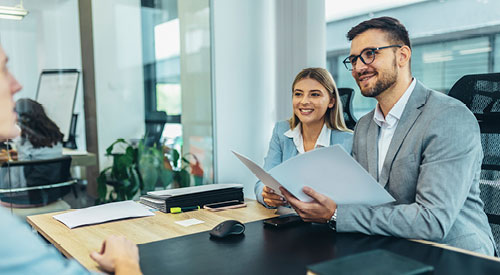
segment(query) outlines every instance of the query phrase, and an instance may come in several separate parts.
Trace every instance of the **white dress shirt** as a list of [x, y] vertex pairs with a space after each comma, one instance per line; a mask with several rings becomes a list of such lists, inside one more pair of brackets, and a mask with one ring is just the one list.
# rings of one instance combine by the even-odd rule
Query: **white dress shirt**
[[[293, 130], [291, 129], [284, 133], [284, 135], [290, 138], [293, 138], [293, 141], [296, 147], [299, 154], [301, 154], [305, 152], [304, 146], [303, 137], [301, 133], [301, 123], [299, 123]], [[331, 132], [326, 125], [327, 124], [324, 124], [319, 136], [318, 137], [315, 144], [314, 148], [325, 147], [326, 147], [330, 146]]]
[[375, 122], [379, 127], [378, 144], [378, 176], [380, 176], [388, 149], [391, 142], [399, 121], [407, 103], [409, 98], [413, 91], [416, 84], [416, 80], [414, 77], [412, 81], [408, 88], [397, 102], [392, 108], [389, 112], [385, 118], [383, 114], [378, 103], [377, 103], [374, 114], [373, 118]]

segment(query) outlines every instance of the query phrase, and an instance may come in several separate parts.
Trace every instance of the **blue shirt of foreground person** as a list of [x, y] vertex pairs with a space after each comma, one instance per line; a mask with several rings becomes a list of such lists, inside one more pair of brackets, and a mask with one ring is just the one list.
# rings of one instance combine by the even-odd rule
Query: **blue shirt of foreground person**
[[380, 17], [363, 22], [350, 30], [347, 36], [351, 43], [350, 56], [343, 61], [352, 74], [364, 96], [375, 97], [378, 103], [375, 109], [360, 119], [355, 127], [352, 155], [397, 201], [377, 206], [358, 205], [338, 205], [331, 199], [306, 187], [303, 191], [314, 199], [311, 203], [301, 202], [284, 190], [284, 195], [290, 204], [305, 221], [326, 222], [340, 232], [359, 232], [367, 234], [386, 235], [404, 238], [428, 240], [492, 256], [496, 249], [491, 230], [480, 199], [479, 180], [482, 158], [482, 150], [478, 122], [464, 104], [446, 95], [429, 89], [411, 76], [410, 61], [412, 52], [407, 30], [398, 20], [388, 17]]
[[[0, 207], [0, 274], [88, 274], [89, 272], [75, 261], [64, 259], [54, 248], [50, 247], [32, 233], [17, 217], [13, 217], [6, 208]], [[102, 270], [118, 274], [140, 274], [138, 249], [136, 245], [122, 237], [112, 236], [104, 241], [100, 252], [93, 252], [89, 255], [97, 262]], [[15, 106], [13, 96], [16, 92], [20, 91], [22, 87], [6, 68], [8, 59], [0, 45], [0, 140], [10, 139], [19, 135], [20, 131], [16, 124], [17, 115], [14, 110]]]
[[[352, 131], [347, 128], [344, 121], [342, 106], [336, 85], [331, 75], [325, 68], [306, 68], [297, 74], [292, 85], [292, 97], [293, 115], [289, 120], [276, 123], [265, 160], [264, 169], [268, 171], [282, 162], [295, 156], [319, 147], [325, 147], [337, 144], [342, 145], [347, 152], [351, 152], [352, 142]], [[272, 189], [266, 186], [259, 180], [255, 186], [254, 190], [258, 201], [266, 207], [276, 207], [286, 205], [284, 198], [274, 193]]]

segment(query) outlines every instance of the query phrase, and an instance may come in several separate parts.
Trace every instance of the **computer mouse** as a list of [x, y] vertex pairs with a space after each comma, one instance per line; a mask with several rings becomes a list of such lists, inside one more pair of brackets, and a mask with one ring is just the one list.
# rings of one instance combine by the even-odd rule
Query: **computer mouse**
[[211, 237], [222, 238], [232, 235], [236, 235], [241, 234], [245, 231], [245, 227], [244, 224], [236, 220], [227, 220], [222, 222], [216, 226], [209, 232]]

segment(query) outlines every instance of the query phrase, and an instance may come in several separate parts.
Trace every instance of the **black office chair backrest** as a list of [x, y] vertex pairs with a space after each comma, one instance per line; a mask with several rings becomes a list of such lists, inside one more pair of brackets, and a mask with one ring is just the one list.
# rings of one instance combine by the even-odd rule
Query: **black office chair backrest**
[[464, 103], [472, 112], [476, 117], [480, 126], [482, 147], [484, 155], [482, 165], [480, 185], [481, 191], [481, 197], [485, 205], [485, 209], [498, 247], [500, 248], [500, 73], [495, 73], [491, 74], [487, 74], [467, 75], [458, 80], [450, 90], [448, 95], [458, 99]]
[[482, 170], [497, 172], [484, 173], [483, 178], [489, 180], [500, 180], [500, 73], [488, 74], [467, 75], [458, 80], [450, 90], [448, 95], [458, 99], [464, 103], [472, 112], [477, 118], [481, 131], [481, 136], [484, 155], [482, 166]]
[[[33, 187], [50, 186], [71, 181], [70, 167], [71, 167], [71, 156], [62, 156], [64, 157], [44, 160], [18, 161], [2, 164], [2, 169], [6, 169], [9, 167], [12, 169], [23, 167], [24, 175], [26, 182], [26, 187]], [[1, 200], [8, 203], [38, 205], [45, 205], [60, 199], [71, 191], [71, 185], [64, 185], [64, 186], [33, 190], [10, 193], [5, 193], [1, 195]]]
[[146, 146], [160, 146], [160, 139], [161, 139], [165, 124], [167, 121], [167, 115], [165, 111], [156, 111], [154, 112], [150, 112], [146, 114], [146, 120], [145, 118], [146, 125], [146, 129], [145, 138], [144, 142]]
[[354, 96], [354, 90], [351, 88], [338, 88], [340, 98], [342, 102], [342, 103], [344, 118], [346, 125], [349, 129], [354, 130], [355, 124], [356, 126], [357, 120], [353, 114], [352, 103]]

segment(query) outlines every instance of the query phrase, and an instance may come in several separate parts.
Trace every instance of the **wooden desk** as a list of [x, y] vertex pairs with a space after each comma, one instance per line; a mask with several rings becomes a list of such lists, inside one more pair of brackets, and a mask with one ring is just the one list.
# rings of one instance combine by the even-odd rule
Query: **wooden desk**
[[72, 160], [71, 166], [92, 166], [97, 164], [97, 159], [95, 154], [93, 153], [83, 151], [79, 151], [66, 148], [63, 148], [63, 155], [71, 156]]
[[[71, 229], [51, 217], [57, 213], [53, 213], [31, 216], [27, 216], [28, 223], [49, 241], [68, 258], [74, 258], [89, 270], [98, 270], [97, 265], [88, 255], [93, 251], [99, 251], [101, 247], [102, 241], [110, 235], [123, 235], [136, 244], [140, 244], [177, 237], [209, 230], [222, 221], [229, 219], [235, 219], [245, 223], [264, 219], [275, 216], [275, 210], [265, 208], [255, 201], [247, 201], [248, 206], [244, 208], [235, 209], [218, 212], [211, 212], [207, 210], [202, 210], [194, 211], [178, 214], [167, 214], [157, 211], [155, 216], [123, 220]], [[205, 223], [188, 227], [184, 227], [173, 222], [193, 218], [205, 221]]]

